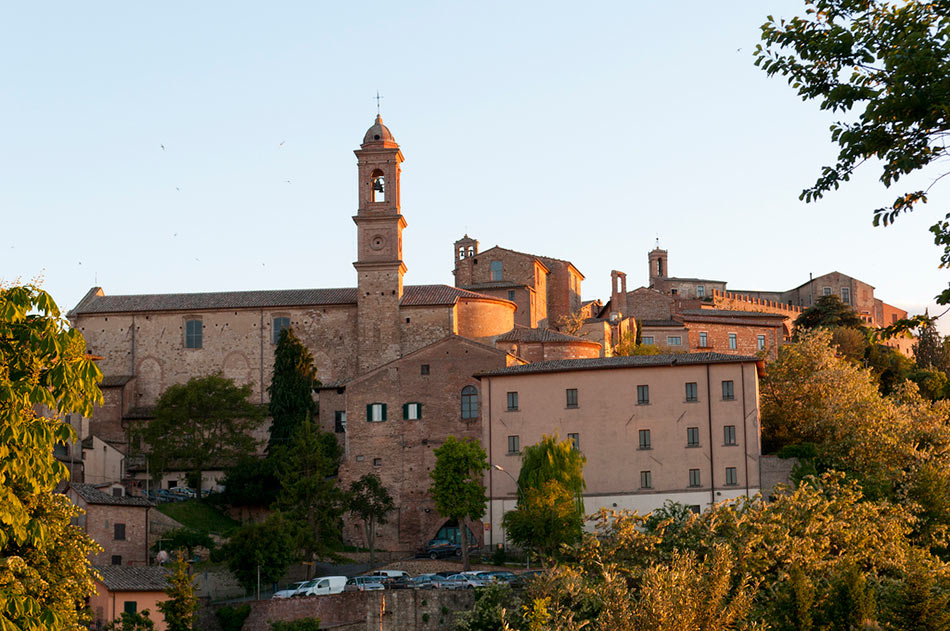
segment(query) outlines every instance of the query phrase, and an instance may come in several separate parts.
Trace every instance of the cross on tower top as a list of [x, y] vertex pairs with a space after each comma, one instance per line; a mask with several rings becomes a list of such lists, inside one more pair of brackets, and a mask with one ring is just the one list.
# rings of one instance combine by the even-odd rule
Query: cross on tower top
[[378, 89], [375, 97], [374, 97], [377, 102], [377, 114], [380, 115], [380, 100], [385, 97], [380, 95]]

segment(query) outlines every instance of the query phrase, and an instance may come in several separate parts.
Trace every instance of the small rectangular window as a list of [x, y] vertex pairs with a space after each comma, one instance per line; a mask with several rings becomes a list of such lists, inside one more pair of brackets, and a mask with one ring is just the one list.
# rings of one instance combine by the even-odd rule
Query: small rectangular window
[[124, 601], [124, 612], [130, 614], [137, 614], [137, 601]]
[[640, 488], [647, 489], [652, 488], [652, 472], [648, 470], [640, 471]]
[[503, 280], [503, 265], [502, 261], [490, 261], [490, 267], [491, 281], [499, 281]]
[[643, 429], [639, 431], [639, 449], [651, 449], [651, 435], [649, 429]]
[[572, 444], [572, 448], [575, 450], [579, 450], [579, 433], [568, 433], [567, 436], [569, 440], [570, 440]]
[[726, 467], [726, 475], [725, 486], [735, 486], [738, 484], [737, 477], [737, 467]]
[[681, 336], [667, 336], [667, 344], [670, 346], [677, 346], [681, 345]]
[[637, 401], [638, 405], [645, 405], [650, 403], [649, 395], [649, 385], [637, 385]]
[[507, 294], [508, 296], [508, 300], [514, 302], [516, 297], [515, 292], [515, 290], [508, 290]]
[[757, 335], [757, 350], [761, 351], [766, 348], [766, 335]]
[[731, 380], [723, 380], [722, 383], [722, 396], [723, 400], [734, 400], [734, 382]]
[[124, 523], [114, 523], [114, 540], [119, 541], [124, 541], [126, 538], [126, 528]]
[[518, 410], [518, 392], [507, 392], [507, 410], [512, 411]]
[[832, 288], [830, 287], [823, 287], [822, 292], [823, 292], [823, 296], [830, 296], [832, 293]]
[[112, 495], [115, 497], [123, 497], [123, 489], [121, 488], [113, 488], [112, 491]]
[[696, 468], [694, 469], [689, 469], [689, 487], [697, 487], [701, 486], [701, 480], [700, 469]]
[[198, 349], [202, 348], [202, 322], [199, 318], [185, 321], [185, 344], [186, 348]]
[[430, 373], [430, 365], [428, 364], [422, 364], [420, 370], [420, 374], [423, 375], [429, 375]]
[[703, 348], [708, 347], [708, 336], [707, 332], [699, 332], [699, 347]]
[[699, 432], [699, 427], [687, 427], [687, 447], [697, 447], [700, 445]]
[[367, 421], [372, 422], [381, 422], [386, 420], [386, 404], [382, 403], [372, 403], [367, 405]]
[[696, 382], [687, 382], [685, 385], [685, 394], [687, 402], [694, 402], [698, 401], [698, 387]]
[[737, 444], [736, 439], [736, 427], [733, 425], [725, 425], [724, 428], [724, 444], [731, 446]]
[[737, 350], [737, 333], [728, 333], [728, 341], [729, 349], [733, 350]]
[[417, 402], [405, 403], [403, 407], [403, 416], [404, 420], [421, 420], [421, 410], [422, 404]]
[[652, 336], [641, 336], [641, 341], [643, 345], [653, 345], [654, 343], [654, 337]]
[[702, 299], [705, 295], [705, 288], [703, 285], [699, 285], [696, 287], [697, 297]]
[[285, 329], [290, 329], [290, 317], [274, 317], [272, 325], [272, 340], [274, 344], [278, 343], [281, 332]]
[[112, 555], [111, 558], [111, 565], [115, 566], [122, 565], [122, 559], [121, 555]]
[[841, 299], [844, 304], [851, 304], [850, 289], [846, 287], [841, 287]]
[[569, 408], [574, 408], [578, 407], [578, 393], [577, 389], [572, 388], [570, 389], [566, 389], [566, 406]]
[[515, 454], [520, 453], [520, 437], [517, 435], [508, 435], [508, 454]]
[[700, 505], [689, 505], [688, 507], [691, 513], [695, 514], [699, 514], [701, 512], [701, 508]]
[[334, 431], [337, 433], [342, 433], [346, 431], [346, 411], [341, 410], [337, 410], [334, 414]]
[[380, 467], [382, 464], [382, 459], [378, 457], [377, 457], [373, 459], [373, 466], [376, 467]]

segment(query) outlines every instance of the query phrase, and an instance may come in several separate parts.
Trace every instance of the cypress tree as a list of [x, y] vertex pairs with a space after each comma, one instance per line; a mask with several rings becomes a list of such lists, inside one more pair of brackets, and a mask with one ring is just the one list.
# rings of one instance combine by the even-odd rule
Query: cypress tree
[[267, 447], [269, 454], [275, 447], [288, 444], [295, 430], [306, 422], [312, 421], [316, 409], [316, 405], [312, 395], [314, 388], [319, 385], [311, 353], [288, 327], [281, 331], [275, 351], [274, 367], [271, 383], [267, 390], [270, 400], [268, 411], [273, 420]]

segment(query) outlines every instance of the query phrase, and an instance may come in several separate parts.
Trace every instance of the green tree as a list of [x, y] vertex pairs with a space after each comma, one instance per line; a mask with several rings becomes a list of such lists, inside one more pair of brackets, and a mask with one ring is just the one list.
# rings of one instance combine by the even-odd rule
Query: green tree
[[298, 426], [312, 421], [316, 408], [316, 404], [313, 398], [313, 389], [321, 383], [315, 378], [317, 373], [311, 353], [289, 328], [285, 328], [280, 333], [275, 350], [274, 367], [271, 383], [267, 390], [270, 398], [268, 409], [272, 422], [267, 449], [270, 454], [275, 446], [288, 444]]
[[[80, 332], [69, 327], [49, 294], [33, 286], [0, 286], [0, 481], [0, 628], [5, 630], [86, 629], [84, 600], [95, 591], [87, 557], [99, 548], [80, 528], [69, 523], [81, 513], [64, 495], [53, 493], [54, 487], [67, 476], [66, 468], [51, 456], [55, 445], [76, 440], [73, 430], [54, 415], [74, 412], [91, 417], [94, 404], [103, 403], [97, 384], [102, 375], [88, 355]], [[52, 410], [48, 417], [38, 413], [39, 409]]]
[[172, 385], [159, 398], [155, 411], [155, 418], [140, 430], [148, 447], [147, 458], [152, 473], [157, 476], [173, 467], [181, 467], [195, 481], [199, 499], [201, 496], [201, 474], [205, 471], [220, 468], [226, 463], [234, 462], [256, 450], [258, 443], [250, 433], [262, 423], [261, 409], [248, 401], [252, 391], [250, 385], [236, 386], [231, 380], [219, 375], [191, 378], [187, 383]]
[[375, 538], [376, 526], [387, 523], [386, 517], [395, 507], [393, 500], [388, 491], [382, 484], [379, 477], [374, 474], [367, 474], [351, 483], [346, 498], [346, 505], [348, 510], [359, 518], [363, 523], [366, 541], [370, 551], [370, 564], [375, 565]]
[[242, 506], [255, 506], [268, 507], [275, 501], [280, 489], [280, 484], [276, 472], [278, 463], [274, 457], [261, 458], [255, 455], [248, 455], [241, 458], [230, 467], [225, 470], [225, 476], [222, 482], [224, 490], [220, 495], [221, 501], [233, 507]]
[[195, 587], [189, 572], [189, 567], [182, 551], [178, 550], [176, 554], [171, 573], [168, 578], [168, 585], [166, 592], [168, 599], [157, 604], [164, 617], [168, 631], [191, 631], [194, 627], [197, 617], [198, 600], [195, 594]]
[[139, 612], [134, 613], [126, 612], [122, 612], [119, 619], [111, 621], [103, 627], [105, 631], [152, 631], [154, 628], [154, 623], [150, 616], [150, 612], [147, 608]]
[[815, 305], [804, 310], [794, 322], [796, 331], [803, 329], [824, 328], [849, 328], [861, 330], [865, 329], [865, 323], [852, 307], [842, 302], [837, 295], [832, 294], [820, 297], [816, 300]]
[[215, 545], [213, 540], [207, 533], [198, 531], [187, 527], [182, 527], [164, 533], [160, 540], [153, 545], [153, 551], [157, 553], [160, 549], [171, 550], [185, 550], [187, 558], [191, 558], [193, 554], [194, 549], [198, 547], [204, 547], [210, 551], [214, 549]]
[[559, 441], [556, 434], [552, 436], [543, 436], [541, 442], [524, 448], [518, 481], [519, 495], [515, 510], [508, 512], [503, 519], [503, 524], [511, 540], [522, 547], [538, 549], [543, 558], [553, 558], [561, 545], [574, 543], [580, 538], [584, 521], [583, 493], [585, 484], [582, 471], [587, 459], [574, 446], [571, 440]]
[[308, 560], [330, 556], [341, 540], [341, 529], [340, 518], [344, 510], [344, 499], [342, 491], [338, 488], [336, 477], [342, 455], [338, 441], [333, 434], [319, 430], [313, 422], [307, 422], [296, 428], [289, 445], [275, 449], [272, 456], [277, 463], [277, 474], [281, 487], [275, 507], [283, 511], [289, 520], [297, 525], [297, 546], [304, 558]]
[[215, 609], [215, 616], [222, 631], [242, 631], [244, 623], [251, 613], [251, 608], [249, 604], [224, 606]]
[[320, 627], [320, 619], [312, 617], [306, 617], [288, 621], [272, 621], [269, 623], [272, 631], [319, 631]]
[[494, 583], [476, 591], [474, 606], [469, 610], [460, 614], [456, 624], [456, 631], [501, 631], [503, 625], [510, 617], [507, 613], [517, 611], [518, 602], [509, 585]]
[[484, 514], [488, 503], [482, 479], [483, 472], [488, 469], [487, 455], [477, 440], [469, 438], [459, 440], [453, 436], [449, 436], [441, 447], [435, 450], [436, 462], [430, 474], [432, 481], [430, 493], [438, 513], [444, 517], [458, 521], [461, 535], [463, 570], [470, 570], [468, 532], [468, 520], [480, 519]]
[[[800, 198], [810, 203], [849, 180], [857, 167], [869, 160], [882, 165], [881, 182], [888, 188], [903, 176], [934, 165], [948, 155], [943, 141], [950, 128], [950, 118], [946, 114], [950, 105], [950, 11], [945, 0], [935, 2], [868, 0], [804, 0], [804, 16], [778, 20], [770, 16], [762, 27], [762, 43], [756, 49], [756, 63], [770, 76], [783, 75], [803, 100], [816, 100], [822, 110], [840, 113], [842, 120], [831, 125], [831, 138], [840, 148], [834, 166], [825, 166], [815, 184], [803, 191]], [[911, 211], [918, 202], [926, 202], [929, 188], [900, 194], [892, 203], [874, 211], [874, 225], [892, 223], [900, 213]], [[940, 266], [950, 265], [950, 216], [930, 227], [937, 245], [944, 247]], [[950, 302], [950, 289], [943, 290], [937, 301], [943, 304]], [[946, 173], [933, 176], [934, 184]]]
[[[950, 357], [945, 341], [937, 330], [934, 322], [930, 321], [929, 325], [918, 327], [917, 340], [913, 347], [914, 355], [918, 367], [925, 369], [935, 369], [946, 373], [950, 368]], [[925, 318], [930, 316], [925, 311]]]
[[252, 591], [257, 587], [258, 571], [263, 584], [271, 584], [281, 580], [290, 564], [294, 561], [296, 549], [295, 528], [280, 511], [275, 511], [263, 522], [247, 524], [233, 534], [223, 550], [229, 569], [246, 590]]

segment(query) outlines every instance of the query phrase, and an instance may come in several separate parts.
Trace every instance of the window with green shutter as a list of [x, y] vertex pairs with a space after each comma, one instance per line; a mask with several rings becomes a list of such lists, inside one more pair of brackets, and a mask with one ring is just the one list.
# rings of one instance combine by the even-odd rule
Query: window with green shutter
[[371, 403], [367, 405], [367, 422], [382, 422], [387, 420], [387, 407], [385, 403]]
[[403, 404], [403, 420], [421, 420], [421, 412], [422, 404], [417, 402], [411, 402]]

